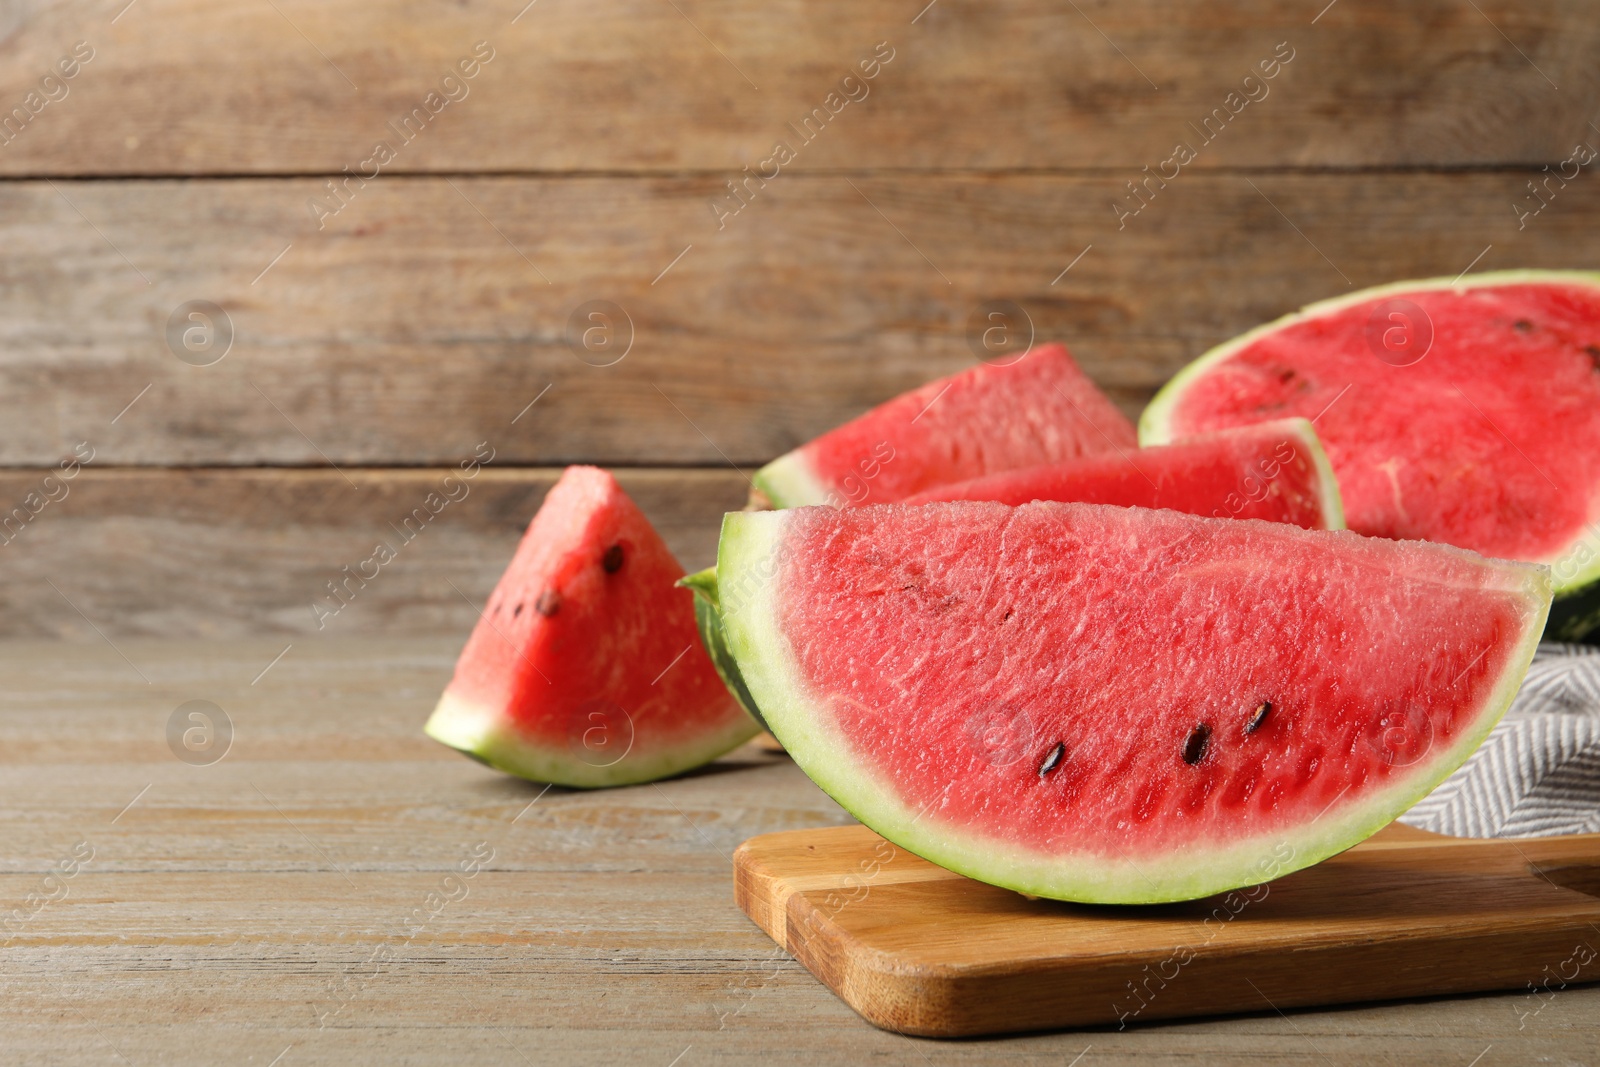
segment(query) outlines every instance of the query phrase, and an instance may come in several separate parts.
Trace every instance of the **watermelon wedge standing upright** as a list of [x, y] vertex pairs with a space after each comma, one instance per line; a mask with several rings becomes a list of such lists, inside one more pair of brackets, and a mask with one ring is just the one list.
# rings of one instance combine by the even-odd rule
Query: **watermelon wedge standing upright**
[[1579, 640], [1600, 626], [1600, 273], [1508, 271], [1448, 279], [1402, 282], [1318, 303], [1215, 347], [1183, 370], [1155, 397], [1140, 420], [1140, 441], [1151, 446], [1199, 433], [1297, 415], [1314, 419], [1341, 487], [1349, 528], [1373, 536], [1435, 540], [1499, 557], [1549, 564], [1558, 600], [1551, 613], [1550, 637]]
[[998, 363], [984, 363], [902, 394], [767, 464], [753, 478], [761, 498], [754, 503], [780, 508], [824, 503], [842, 507], [897, 501], [931, 487], [1013, 469], [1137, 447], [1134, 427], [1078, 367], [1062, 344], [1046, 344]]
[[889, 840], [964, 875], [1039, 896], [1108, 904], [1192, 899], [1279, 876], [1340, 852], [1388, 823], [1464, 762], [1506, 710], [1532, 658], [1550, 601], [1547, 568], [1485, 558], [1460, 549], [1257, 521], [1201, 518], [1172, 511], [1085, 504], [950, 503], [727, 514], [716, 569], [727, 643], [769, 727], [804, 771], [856, 817]]
[[1014, 505], [1043, 500], [1164, 508], [1198, 515], [1286, 522], [1312, 529], [1339, 529], [1345, 526], [1337, 482], [1310, 421], [1293, 418], [1196, 436], [1173, 444], [1099, 455], [1059, 464], [1024, 468], [930, 489], [907, 499], [906, 504], [961, 500], [985, 500]]
[[692, 593], [674, 585], [685, 574], [655, 529], [608, 472], [592, 467], [569, 467], [547, 495], [461, 653], [453, 677], [424, 729], [437, 740], [504, 771], [533, 780], [578, 787], [621, 785], [661, 778], [704, 764], [754, 736], [760, 728], [731, 697], [697, 640]]

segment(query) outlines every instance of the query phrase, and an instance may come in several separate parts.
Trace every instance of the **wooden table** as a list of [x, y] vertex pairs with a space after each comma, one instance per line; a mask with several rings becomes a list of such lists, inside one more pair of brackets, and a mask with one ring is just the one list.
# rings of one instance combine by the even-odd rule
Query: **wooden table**
[[[711, 562], [720, 513], [741, 503], [749, 470], [897, 392], [972, 364], [994, 302], [1007, 301], [1008, 340], [1062, 340], [1128, 415], [1207, 346], [1310, 301], [1389, 280], [1523, 266], [1592, 268], [1600, 263], [1600, 182], [1591, 174], [1530, 194], [1582, 142], [1600, 143], [1600, 30], [1585, 0], [1229, 0], [1225, 2], [976, 0], [270, 0], [20, 0], [0, 5], [0, 809], [0, 907], [6, 910], [3, 1062], [253, 1062], [745, 1063], [1183, 1060], [1490, 1064], [1593, 1059], [1600, 993], [1566, 989], [1519, 1029], [1519, 997], [1491, 997], [948, 1046], [873, 1031], [783, 957], [732, 905], [726, 854], [748, 834], [844, 818], [786, 762], [746, 752], [680, 781], [601, 794], [543, 793], [433, 746], [418, 729], [484, 599], [561, 464], [610, 465], [691, 570]], [[480, 446], [494, 461], [331, 620], [316, 605]], [[210, 767], [180, 761], [167, 744], [169, 721], [192, 699], [218, 704], [237, 728], [230, 751]], [[1170, 182], [1151, 179], [1181, 139], [1201, 147]], [[52, 471], [74, 454], [87, 463], [65, 484]], [[777, 141], [795, 153], [773, 174]]]
[[[0, 1042], [6, 1063], [310, 1064], [464, 1062], [505, 1064], [888, 1063], [1295, 1063], [1452, 1065], [1592, 1061], [1600, 1042], [1600, 988], [1571, 988], [1537, 999], [1512, 994], [1254, 1016], [947, 1044], [888, 1034], [863, 1022], [772, 944], [733, 904], [728, 854], [752, 833], [849, 821], [785, 759], [744, 749], [701, 773], [657, 785], [588, 793], [532, 786], [481, 767], [425, 739], [418, 730], [453, 662], [455, 640], [302, 640], [257, 679], [283, 647], [277, 642], [183, 643], [126, 639], [110, 645], [9, 644], [0, 648], [0, 838], [5, 842], [0, 900], [20, 908], [31, 893], [56, 897], [12, 924], [1, 957]], [[233, 723], [231, 745], [217, 762], [202, 766], [222, 745], [180, 762], [164, 736], [174, 709], [195, 698], [217, 704]], [[45, 880], [63, 859], [75, 873]]]

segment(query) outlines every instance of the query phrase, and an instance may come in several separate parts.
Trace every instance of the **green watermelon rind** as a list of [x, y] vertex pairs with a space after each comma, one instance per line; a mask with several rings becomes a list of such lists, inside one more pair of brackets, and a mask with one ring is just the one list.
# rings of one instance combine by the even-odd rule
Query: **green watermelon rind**
[[[1384, 296], [1427, 290], [1490, 287], [1524, 284], [1566, 284], [1600, 288], [1600, 272], [1522, 269], [1480, 273], [1455, 279], [1441, 277], [1395, 282], [1316, 302], [1238, 336], [1211, 349], [1180, 370], [1150, 401], [1137, 423], [1140, 446], [1166, 444], [1173, 440], [1171, 418], [1189, 386], [1243, 347], [1279, 330]], [[1554, 588], [1558, 601], [1581, 594], [1600, 592], [1600, 541], [1590, 559], [1567, 579], [1555, 581]], [[1600, 624], [1600, 603], [1594, 612], [1573, 613], [1573, 619], [1562, 628], [1567, 640], [1578, 640]], [[1600, 530], [1600, 516], [1592, 516], [1580, 537], [1564, 546], [1558, 560]]]
[[446, 691], [423, 729], [430, 737], [496, 769], [533, 781], [584, 789], [641, 784], [677, 775], [710, 762], [754, 737], [760, 729], [754, 721], [744, 717], [731, 719], [724, 730], [699, 736], [690, 742], [660, 748], [646, 756], [631, 749], [616, 763], [599, 767], [560, 752], [554, 745], [531, 743], [518, 735], [502, 713], [467, 701]]
[[[1032, 896], [1104, 904], [1149, 904], [1195, 899], [1265, 881], [1315, 864], [1368, 838], [1415, 804], [1466, 761], [1508, 710], [1535, 652], [1551, 601], [1547, 567], [1493, 560], [1489, 562], [1520, 574], [1522, 592], [1537, 605], [1537, 619], [1528, 624], [1498, 681], [1478, 712], [1475, 726], [1449, 748], [1415, 765], [1388, 787], [1359, 803], [1330, 808], [1308, 825], [1250, 838], [1207, 852], [1197, 850], [1165, 860], [1100, 859], [1073, 864], [922, 820], [853, 759], [848, 744], [831, 732], [826, 716], [811, 708], [791, 648], [776, 621], [776, 577], [785, 513], [729, 513], [724, 519], [718, 558], [718, 571], [771, 575], [722, 620], [744, 679], [764, 712], [769, 728], [808, 777], [854, 816], [889, 841], [957, 873]], [[1288, 859], [1279, 859], [1283, 845], [1291, 846]]]
[[737, 662], [728, 646], [721, 618], [715, 566], [681, 578], [677, 584], [690, 589], [695, 594], [695, 617], [702, 644], [721, 680], [741, 707], [765, 729], [766, 724], [742, 677]]
[[788, 508], [826, 503], [829, 489], [816, 475], [802, 450], [797, 449], [781, 456], [767, 464], [754, 474], [752, 481], [774, 508]]

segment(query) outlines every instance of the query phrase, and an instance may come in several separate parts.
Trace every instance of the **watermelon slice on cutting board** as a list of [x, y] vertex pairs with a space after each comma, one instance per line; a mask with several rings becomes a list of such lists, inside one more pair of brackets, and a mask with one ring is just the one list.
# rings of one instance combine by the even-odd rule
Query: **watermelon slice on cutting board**
[[959, 873], [1033, 895], [1088, 902], [1141, 903], [1191, 899], [1270, 879], [1341, 852], [1385, 825], [1461, 765], [1506, 710], [1531, 660], [1551, 600], [1545, 567], [1485, 558], [1453, 547], [1147, 509], [1071, 503], [958, 503], [727, 514], [716, 569], [727, 644], [769, 727], [807, 774], [861, 821], [893, 842]]
[[903, 501], [908, 504], [961, 500], [985, 500], [1014, 505], [1043, 500], [1164, 508], [1198, 515], [1286, 522], [1310, 529], [1339, 529], [1345, 526], [1338, 485], [1314, 428], [1307, 419], [1292, 418], [1197, 436], [1171, 445], [1119, 451], [1060, 464], [1018, 469], [928, 490]]
[[1402, 282], [1318, 303], [1215, 347], [1179, 373], [1152, 401], [1140, 421], [1141, 442], [1152, 446], [1199, 433], [1294, 415], [1314, 418], [1341, 487], [1349, 528], [1363, 534], [1444, 542], [1493, 556], [1549, 564], [1558, 599], [1551, 615], [1551, 637], [1577, 640], [1600, 626], [1600, 273], [1507, 270], [1462, 278]]
[[902, 394], [767, 464], [752, 479], [760, 495], [753, 504], [782, 508], [824, 503], [842, 507], [898, 501], [936, 485], [966, 480], [1001, 471], [1136, 447], [1137, 435], [1129, 421], [1078, 367], [1062, 344], [1037, 346], [1005, 363], [985, 363]]
[[653, 526], [607, 471], [570, 466], [548, 494], [486, 606], [457, 663], [454, 677], [424, 728], [430, 736], [494, 767], [525, 778], [575, 787], [609, 786], [649, 781], [703, 765], [754, 736], [760, 729], [729, 694], [697, 639], [692, 593], [674, 585], [685, 574]]

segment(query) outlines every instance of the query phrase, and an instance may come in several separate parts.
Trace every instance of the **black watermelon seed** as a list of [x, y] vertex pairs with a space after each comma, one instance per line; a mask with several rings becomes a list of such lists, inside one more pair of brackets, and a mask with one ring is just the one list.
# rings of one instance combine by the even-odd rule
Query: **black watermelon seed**
[[516, 606], [513, 612], [513, 618], [519, 617], [524, 605], [519, 602]]
[[1592, 345], [1587, 345], [1584, 350], [1591, 360], [1594, 369], [1600, 372], [1600, 346]]
[[1530, 321], [1523, 319], [1519, 319], [1514, 322], [1514, 328], [1519, 332], [1529, 332], [1533, 329], [1533, 325]]
[[1210, 727], [1204, 723], [1199, 723], [1189, 735], [1185, 743], [1182, 754], [1184, 761], [1191, 766], [1196, 765], [1203, 759], [1206, 753], [1211, 732]]
[[615, 573], [622, 568], [624, 560], [623, 546], [619, 543], [611, 546], [607, 549], [602, 558], [602, 565], [605, 573]]
[[1272, 710], [1272, 705], [1270, 701], [1263, 701], [1257, 708], [1252, 718], [1246, 726], [1244, 731], [1246, 735], [1251, 734], [1262, 726]]
[[1064, 743], [1058, 742], [1039, 768], [1039, 776], [1044, 777], [1056, 768], [1060, 763], [1065, 751]]
[[543, 617], [549, 618], [554, 616], [559, 612], [561, 604], [560, 594], [554, 590], [545, 590], [539, 597], [535, 605], [535, 610]]

